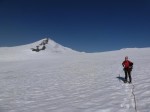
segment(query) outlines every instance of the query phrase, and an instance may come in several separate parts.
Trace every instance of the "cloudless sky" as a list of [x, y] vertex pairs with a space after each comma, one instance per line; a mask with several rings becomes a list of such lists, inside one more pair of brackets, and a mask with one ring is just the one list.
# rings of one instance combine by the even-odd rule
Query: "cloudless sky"
[[66, 47], [68, 47], [78, 51], [93, 52], [99, 52], [104, 51], [117, 50], [122, 48], [126, 48], [139, 47], [137, 48], [146, 47], [150, 47], [150, 0], [0, 0], [0, 46], [13, 46], [31, 43], [33, 42], [47, 37]]

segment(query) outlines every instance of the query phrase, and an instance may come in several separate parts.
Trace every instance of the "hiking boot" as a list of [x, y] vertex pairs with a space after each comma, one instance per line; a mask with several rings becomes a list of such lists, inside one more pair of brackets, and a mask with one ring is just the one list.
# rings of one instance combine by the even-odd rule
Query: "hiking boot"
[[127, 83], [127, 80], [124, 80], [124, 83]]
[[129, 81], [129, 85], [130, 84], [133, 82]]

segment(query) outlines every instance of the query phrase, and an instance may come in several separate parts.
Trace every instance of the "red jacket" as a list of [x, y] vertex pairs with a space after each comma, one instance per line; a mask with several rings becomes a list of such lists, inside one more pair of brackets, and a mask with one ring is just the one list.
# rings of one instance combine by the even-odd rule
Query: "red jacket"
[[122, 66], [126, 69], [128, 69], [132, 67], [133, 63], [131, 61], [127, 60], [125, 60], [124, 62], [123, 60]]

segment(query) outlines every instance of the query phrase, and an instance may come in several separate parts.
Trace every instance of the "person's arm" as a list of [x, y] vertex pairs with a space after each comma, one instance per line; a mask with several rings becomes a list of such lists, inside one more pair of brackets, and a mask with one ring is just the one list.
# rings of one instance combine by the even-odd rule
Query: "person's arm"
[[123, 68], [124, 66], [124, 61], [122, 64]]

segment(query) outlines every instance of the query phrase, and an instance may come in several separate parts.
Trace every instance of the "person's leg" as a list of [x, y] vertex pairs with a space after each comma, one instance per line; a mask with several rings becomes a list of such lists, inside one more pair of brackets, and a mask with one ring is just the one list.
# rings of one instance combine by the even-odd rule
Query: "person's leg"
[[127, 71], [125, 69], [125, 82], [127, 82]]
[[129, 83], [132, 83], [131, 71], [128, 71], [129, 81]]

